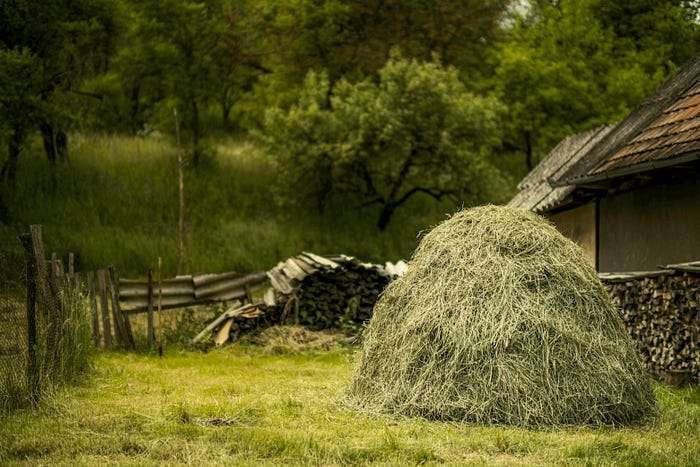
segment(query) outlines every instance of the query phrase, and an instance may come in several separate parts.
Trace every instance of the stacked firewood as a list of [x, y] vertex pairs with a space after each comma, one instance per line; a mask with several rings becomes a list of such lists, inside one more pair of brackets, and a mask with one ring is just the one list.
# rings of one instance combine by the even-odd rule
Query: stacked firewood
[[640, 355], [651, 373], [660, 378], [675, 374], [684, 374], [697, 381], [700, 374], [700, 316], [698, 312], [698, 303], [700, 299], [700, 276], [694, 273], [668, 270], [643, 277], [621, 277], [603, 280], [616, 306], [620, 312], [628, 331], [637, 345]]
[[257, 329], [279, 324], [300, 324], [315, 330], [335, 328], [356, 334], [371, 317], [374, 304], [380, 294], [393, 277], [404, 272], [406, 268], [405, 263], [381, 265], [362, 262], [355, 258], [343, 255], [321, 256], [306, 252], [288, 259], [266, 273], [271, 283], [260, 301], [247, 304], [236, 303], [195, 337], [191, 343], [197, 343], [207, 336], [212, 335], [216, 344], [220, 345]]
[[[355, 330], [371, 318], [373, 307], [379, 295], [390, 281], [391, 276], [383, 266], [362, 262], [355, 258], [342, 255], [322, 257], [308, 253], [304, 253], [280, 264], [268, 274], [277, 293], [275, 299], [281, 322], [300, 324], [315, 330], [333, 328]], [[288, 278], [289, 287], [279, 286], [284, 279]]]

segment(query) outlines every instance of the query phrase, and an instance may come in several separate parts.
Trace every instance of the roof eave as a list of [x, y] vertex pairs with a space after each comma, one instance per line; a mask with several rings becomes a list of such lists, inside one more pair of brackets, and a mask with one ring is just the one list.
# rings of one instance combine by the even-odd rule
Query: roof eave
[[573, 185], [578, 186], [582, 186], [625, 176], [633, 175], [657, 169], [666, 168], [700, 159], [700, 152], [693, 152], [669, 159], [649, 161], [637, 164], [582, 177], [574, 177], [556, 182], [550, 180], [550, 184], [554, 187], [568, 186]]

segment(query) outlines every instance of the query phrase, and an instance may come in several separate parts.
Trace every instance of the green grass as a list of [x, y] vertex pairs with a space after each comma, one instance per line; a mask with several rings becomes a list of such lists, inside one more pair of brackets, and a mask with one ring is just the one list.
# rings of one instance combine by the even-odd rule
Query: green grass
[[[51, 169], [43, 154], [38, 136], [20, 154], [17, 184], [13, 187], [4, 186], [2, 195], [9, 212], [9, 223], [0, 223], [0, 279], [14, 280], [23, 263], [21, 246], [17, 237], [30, 224], [43, 224], [46, 254], [55, 252], [65, 258], [69, 251], [75, 253], [80, 270], [87, 271], [113, 264], [123, 277], [144, 277], [162, 255], [165, 277], [175, 275], [177, 258], [178, 192], [175, 148], [167, 139], [71, 134], [69, 138], [71, 166]], [[408, 257], [417, 244], [416, 234], [443, 219], [455, 206], [436, 203], [429, 199], [417, 198], [398, 212], [387, 230], [381, 233], [375, 226], [377, 215], [376, 208], [355, 208], [359, 200], [336, 200], [322, 217], [314, 212], [289, 211], [275, 202], [272, 188], [277, 181], [274, 160], [251, 143], [223, 138], [212, 144], [215, 151], [196, 169], [188, 166], [185, 173], [186, 216], [185, 273], [265, 270], [305, 249], [322, 254], [344, 253], [357, 256], [366, 261], [385, 262]]]
[[353, 350], [345, 349], [292, 353], [240, 344], [205, 354], [166, 349], [164, 357], [119, 353], [100, 353], [95, 360], [93, 374], [80, 385], [65, 390], [48, 399], [35, 411], [18, 412], [0, 422], [0, 464], [5, 465], [268, 465], [291, 464], [337, 465], [375, 464], [396, 465], [436, 464], [523, 465], [561, 464], [566, 465], [697, 465], [700, 461], [700, 388], [670, 389], [657, 385], [655, 389], [663, 408], [661, 419], [656, 426], [634, 429], [580, 429], [539, 431], [504, 427], [488, 427], [390, 417], [369, 417], [346, 408], [343, 398], [351, 373]]

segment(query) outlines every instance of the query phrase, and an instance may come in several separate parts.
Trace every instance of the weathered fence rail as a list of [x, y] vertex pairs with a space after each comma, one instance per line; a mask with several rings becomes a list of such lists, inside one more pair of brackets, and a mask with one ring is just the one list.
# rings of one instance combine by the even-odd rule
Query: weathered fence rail
[[[161, 297], [162, 309], [181, 307], [212, 302], [245, 299], [252, 301], [251, 293], [260, 288], [268, 278], [265, 272], [259, 272], [247, 275], [233, 272], [218, 274], [206, 274], [179, 276], [175, 278], [162, 280]], [[158, 284], [147, 280], [119, 279], [119, 300], [130, 313], [148, 311], [149, 303], [153, 304], [153, 297], [158, 295]]]

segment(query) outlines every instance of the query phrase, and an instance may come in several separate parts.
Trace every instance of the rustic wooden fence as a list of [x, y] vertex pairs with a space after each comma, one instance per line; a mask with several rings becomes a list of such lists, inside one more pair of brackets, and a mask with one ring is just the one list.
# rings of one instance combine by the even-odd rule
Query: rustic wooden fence
[[24, 275], [26, 298], [23, 306], [19, 306], [20, 298], [6, 296], [2, 305], [3, 325], [3, 357], [9, 349], [9, 358], [0, 359], [0, 395], [1, 409], [6, 410], [36, 401], [42, 392], [59, 386], [71, 380], [87, 366], [90, 343], [90, 333], [86, 308], [79, 292], [79, 279], [73, 268], [73, 256], [69, 255], [67, 269], [54, 253], [48, 261], [44, 254], [41, 226], [32, 225], [29, 232], [20, 236], [25, 255], [25, 267]]

